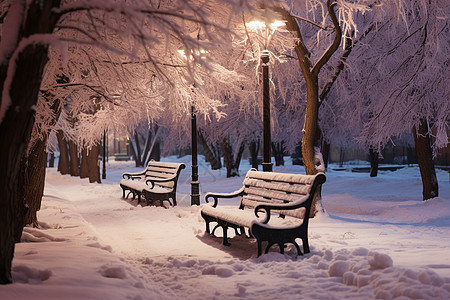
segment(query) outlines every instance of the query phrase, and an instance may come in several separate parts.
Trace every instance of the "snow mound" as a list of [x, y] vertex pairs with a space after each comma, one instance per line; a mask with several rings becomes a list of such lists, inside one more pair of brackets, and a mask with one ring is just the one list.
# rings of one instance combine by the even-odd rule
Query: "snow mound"
[[41, 270], [33, 268], [23, 265], [19, 265], [12, 268], [12, 273], [13, 281], [17, 283], [24, 283], [39, 284], [44, 281], [48, 280], [52, 274], [52, 271], [47, 269]]
[[56, 238], [50, 235], [45, 233], [38, 229], [27, 227], [25, 227], [22, 234], [21, 238], [21, 242], [57, 242], [66, 241], [66, 239], [62, 238]]
[[369, 258], [369, 263], [373, 270], [374, 269], [384, 269], [392, 266], [393, 265], [393, 261], [391, 257], [385, 254], [376, 253], [375, 252], [370, 260]]
[[[332, 262], [328, 271], [329, 276], [342, 276], [342, 283], [348, 286], [355, 286], [359, 289], [366, 288], [372, 289], [376, 299], [392, 299], [400, 297], [415, 299], [449, 299], [450, 295], [450, 284], [446, 284], [445, 280], [433, 271], [429, 270], [422, 270], [418, 272], [407, 269], [393, 267], [393, 261], [391, 257], [385, 254], [374, 252], [370, 252], [367, 258], [367, 262], [359, 262], [353, 265], [346, 261], [339, 260]], [[366, 251], [359, 249], [352, 252], [353, 253], [361, 254]], [[353, 258], [349, 257], [350, 261]]]
[[328, 273], [330, 277], [338, 277], [343, 276], [343, 274], [349, 270], [349, 266], [350, 266], [349, 262], [340, 260], [338, 260], [334, 262], [329, 266]]
[[96, 243], [86, 244], [86, 246], [90, 247], [97, 248], [107, 251], [111, 253], [112, 251], [112, 247], [108, 245], [107, 246], [103, 246], [99, 243], [97, 241]]
[[122, 266], [118, 266], [104, 265], [100, 268], [99, 273], [103, 276], [109, 278], [111, 278], [124, 279], [128, 277], [125, 268]]

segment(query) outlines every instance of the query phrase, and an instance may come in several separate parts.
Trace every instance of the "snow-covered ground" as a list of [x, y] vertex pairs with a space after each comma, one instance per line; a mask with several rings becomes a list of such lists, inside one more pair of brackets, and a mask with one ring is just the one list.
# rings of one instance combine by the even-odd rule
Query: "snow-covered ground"
[[[89, 184], [86, 180], [60, 175], [53, 169], [48, 169], [44, 200], [39, 215], [41, 229], [25, 228], [21, 244], [17, 244], [13, 266], [13, 284], [0, 287], [0, 299], [276, 299], [341, 299], [345, 298], [366, 299], [376, 298], [387, 299], [450, 299], [450, 192], [449, 173], [438, 170], [440, 197], [422, 202], [421, 178], [417, 167], [407, 167], [394, 172], [380, 172], [377, 178], [369, 178], [368, 174], [329, 170], [323, 189], [323, 203], [327, 213], [311, 220], [309, 230], [311, 253], [295, 258], [295, 249], [288, 248], [285, 255], [279, 254], [276, 249], [256, 259], [256, 245], [253, 240], [242, 237], [232, 237], [230, 247], [221, 246], [221, 237], [212, 237], [204, 234], [205, 226], [197, 206], [190, 207], [190, 157], [168, 157], [163, 160], [185, 162], [187, 167], [180, 175], [177, 207], [168, 209], [136, 205], [136, 201], [121, 199], [122, 192], [118, 184], [123, 171], [138, 171], [131, 162], [109, 162], [107, 179], [101, 184]], [[201, 159], [200, 168], [201, 197], [207, 192], [230, 192], [238, 189], [249, 166], [247, 160], [241, 163], [241, 177], [225, 179], [226, 170], [212, 171]], [[276, 172], [305, 173], [301, 166], [293, 166], [288, 159], [285, 167], [275, 167]], [[219, 202], [224, 205], [237, 205], [237, 200]]]

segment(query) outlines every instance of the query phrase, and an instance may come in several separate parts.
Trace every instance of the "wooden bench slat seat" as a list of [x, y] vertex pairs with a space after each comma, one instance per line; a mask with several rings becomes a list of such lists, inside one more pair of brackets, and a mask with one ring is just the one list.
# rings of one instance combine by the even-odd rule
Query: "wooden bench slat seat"
[[[319, 186], [325, 182], [326, 178], [323, 173], [312, 175], [290, 174], [270, 172], [260, 172], [253, 169], [247, 173], [241, 189], [233, 193], [207, 193], [205, 197], [206, 204], [202, 205], [201, 214], [206, 223], [206, 232], [213, 234], [219, 226], [223, 231], [223, 245], [229, 245], [227, 234], [228, 228], [233, 228], [237, 234], [244, 234], [247, 227], [249, 236], [256, 238], [258, 247], [258, 256], [262, 255], [262, 242], [267, 242], [266, 253], [272, 245], [277, 244], [280, 248], [280, 252], [283, 253], [285, 244], [291, 243], [296, 247], [298, 254], [310, 253], [307, 233], [312, 200]], [[219, 198], [241, 197], [240, 207], [217, 206]], [[302, 240], [303, 253], [296, 241], [297, 237]], [[218, 223], [211, 233], [210, 226], [211, 222]], [[215, 201], [209, 204], [211, 198]]]
[[[173, 206], [177, 205], [176, 198], [176, 191], [178, 178], [181, 171], [186, 166], [182, 163], [160, 162], [154, 161], [150, 161], [147, 166], [143, 171], [135, 173], [127, 172], [122, 175], [123, 179], [119, 182], [123, 192], [122, 198], [126, 198], [131, 194], [133, 195], [133, 199], [137, 196], [139, 204], [141, 201], [141, 196], [145, 197], [148, 206], [156, 201], [163, 207], [163, 201], [168, 201]], [[125, 194], [127, 190], [129, 194]]]

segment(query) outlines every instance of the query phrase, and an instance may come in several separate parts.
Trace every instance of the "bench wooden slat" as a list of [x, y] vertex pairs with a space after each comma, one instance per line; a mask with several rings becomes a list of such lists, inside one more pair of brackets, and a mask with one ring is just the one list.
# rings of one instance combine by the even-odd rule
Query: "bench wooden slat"
[[160, 167], [152, 165], [153, 166], [149, 166], [146, 168], [146, 172], [150, 172], [166, 174], [171, 174], [173, 175], [177, 173], [178, 168], [170, 167]]
[[165, 168], [170, 168], [179, 169], [180, 167], [180, 163], [169, 162], [151, 161], [146, 165], [149, 166], [153, 166]]
[[313, 175], [290, 174], [289, 174], [270, 172], [248, 172], [251, 174], [248, 174], [248, 178], [251, 178], [263, 180], [275, 181], [288, 183], [303, 184], [310, 185], [314, 182], [315, 176]]
[[275, 202], [270, 199], [266, 199], [264, 198], [258, 197], [251, 195], [244, 195], [241, 201], [241, 205], [245, 207], [251, 208], [255, 208], [258, 205], [262, 203], [266, 203], [269, 204]]
[[302, 198], [304, 195], [292, 194], [288, 194], [284, 192], [265, 189], [257, 188], [249, 187], [251, 188], [246, 188], [245, 191], [248, 194], [255, 195], [266, 198], [270, 198], [274, 201], [282, 201], [293, 202], [298, 200]]
[[[151, 172], [147, 171], [145, 175], [147, 177], [151, 177], [155, 178], [166, 179], [174, 177], [174, 174], [161, 173], [155, 172]], [[176, 176], [176, 173], [175, 174]]]
[[275, 190], [286, 192], [290, 192], [292, 193], [305, 195], [309, 193], [310, 187], [309, 185], [303, 185], [275, 182], [269, 182], [261, 180], [258, 180], [254, 178], [245, 178], [244, 183], [245, 186], [262, 188], [266, 189]]

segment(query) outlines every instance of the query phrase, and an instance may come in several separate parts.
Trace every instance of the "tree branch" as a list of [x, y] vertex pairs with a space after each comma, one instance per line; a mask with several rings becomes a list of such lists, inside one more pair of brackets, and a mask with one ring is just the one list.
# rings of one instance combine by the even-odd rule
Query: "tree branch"
[[[91, 86], [83, 83], [68, 83], [66, 84], [62, 84], [56, 85], [53, 87], [58, 88], [69, 87], [76, 86], [80, 86], [85, 87], [93, 91], [97, 94], [103, 97], [109, 102], [115, 104], [113, 105], [117, 105], [110, 97], [106, 95], [102, 92]], [[42, 94], [43, 92], [44, 94], [45, 90], [40, 90]]]
[[351, 33], [352, 37], [346, 37], [345, 47], [344, 51], [341, 56], [337, 66], [336, 72], [332, 77], [324, 86], [320, 94], [319, 99], [319, 105], [321, 105], [324, 100], [327, 96], [331, 89], [341, 72], [344, 68], [344, 64], [352, 51], [355, 45], [369, 34], [375, 27], [375, 22], [365, 31], [357, 41], [353, 41], [354, 32]]
[[327, 5], [330, 17], [332, 19], [335, 29], [335, 38], [333, 42], [324, 53], [316, 63], [313, 68], [311, 73], [315, 77], [317, 77], [320, 71], [320, 70], [331, 57], [340, 45], [342, 37], [342, 32], [336, 14], [334, 10], [335, 2], [332, 3], [332, 0], [328, 0]]
[[292, 17], [293, 17], [300, 20], [304, 21], [323, 30], [331, 30], [334, 29], [330, 26], [323, 27], [323, 26], [305, 18], [299, 17], [301, 16], [292, 15]]
[[274, 7], [273, 10], [279, 14], [282, 19], [286, 21], [286, 26], [288, 30], [296, 34], [298, 41], [296, 41], [295, 49], [300, 65], [303, 74], [305, 79], [310, 78], [311, 74], [311, 62], [309, 58], [310, 57], [310, 53], [304, 44], [300, 29], [295, 17], [291, 15], [291, 13], [282, 7]]

